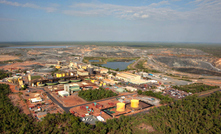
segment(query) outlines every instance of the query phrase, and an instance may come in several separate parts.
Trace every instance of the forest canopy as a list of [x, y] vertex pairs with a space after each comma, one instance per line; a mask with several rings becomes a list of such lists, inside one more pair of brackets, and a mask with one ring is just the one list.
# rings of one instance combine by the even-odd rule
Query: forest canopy
[[48, 114], [41, 122], [37, 122], [34, 118], [22, 113], [21, 112], [18, 107], [13, 106], [7, 95], [11, 93], [8, 85], [4, 84], [0, 84], [0, 133], [28, 133], [32, 134], [39, 133], [70, 133], [83, 134], [87, 133], [92, 134], [118, 134], [147, 133], [151, 132], [154, 133], [159, 134], [167, 133], [165, 134], [178, 133], [199, 133], [204, 134], [213, 133], [217, 133], [217, 134], [221, 132], [221, 119], [220, 115], [221, 111], [221, 93], [219, 92], [214, 93], [209, 96], [204, 98], [200, 98], [194, 95], [193, 96], [189, 96], [181, 100], [177, 101], [169, 105], [162, 106], [158, 108], [151, 109], [149, 113], [144, 113], [132, 116], [122, 116], [118, 119], [113, 119], [107, 120], [106, 125], [101, 122], [97, 122], [94, 126], [86, 124], [80, 121], [80, 118], [76, 117], [69, 113], [58, 114]]
[[187, 92], [195, 93], [199, 93], [199, 92], [215, 89], [220, 87], [216, 86], [212, 86], [201, 83], [192, 83], [194, 84], [179, 86], [173, 86], [173, 88]]
[[101, 87], [98, 89], [93, 90], [91, 89], [83, 91], [81, 91], [78, 93], [78, 97], [79, 96], [84, 99], [88, 101], [97, 100], [110, 97], [117, 96], [117, 94], [110, 90], [105, 90], [105, 89]]

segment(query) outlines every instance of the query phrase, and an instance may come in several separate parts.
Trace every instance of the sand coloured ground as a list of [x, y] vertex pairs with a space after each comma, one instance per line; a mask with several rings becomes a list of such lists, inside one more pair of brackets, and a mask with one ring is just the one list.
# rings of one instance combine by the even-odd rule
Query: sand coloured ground
[[0, 61], [4, 61], [13, 60], [19, 59], [20, 58], [16, 56], [4, 55], [0, 55]]

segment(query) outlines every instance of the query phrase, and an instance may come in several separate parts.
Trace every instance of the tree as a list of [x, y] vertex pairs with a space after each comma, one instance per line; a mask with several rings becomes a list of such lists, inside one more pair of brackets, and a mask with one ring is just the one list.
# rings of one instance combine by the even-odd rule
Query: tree
[[138, 90], [137, 92], [140, 96], [142, 94], [142, 90]]

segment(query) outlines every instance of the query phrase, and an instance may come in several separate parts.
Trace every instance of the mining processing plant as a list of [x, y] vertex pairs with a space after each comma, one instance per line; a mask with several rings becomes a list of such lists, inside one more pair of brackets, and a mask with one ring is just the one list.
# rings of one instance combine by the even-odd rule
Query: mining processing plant
[[152, 107], [154, 106], [146, 102], [140, 100], [134, 99], [133, 99], [129, 102], [131, 103], [118, 102], [116, 105], [116, 106], [106, 108], [101, 110], [102, 111], [108, 115], [113, 118], [116, 118], [122, 115], [123, 115], [136, 112], [140, 112], [140, 111], [145, 109], [148, 108]]

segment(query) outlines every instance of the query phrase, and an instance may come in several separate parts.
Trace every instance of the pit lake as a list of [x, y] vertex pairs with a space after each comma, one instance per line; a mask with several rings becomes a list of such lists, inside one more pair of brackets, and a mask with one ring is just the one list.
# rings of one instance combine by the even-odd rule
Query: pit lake
[[102, 66], [110, 68], [115, 69], [119, 68], [119, 70], [123, 70], [127, 68], [128, 65], [132, 64], [135, 60], [131, 60], [133, 61], [125, 62], [107, 62], [106, 64], [102, 64]]
[[89, 62], [99, 62], [99, 60], [89, 60]]

